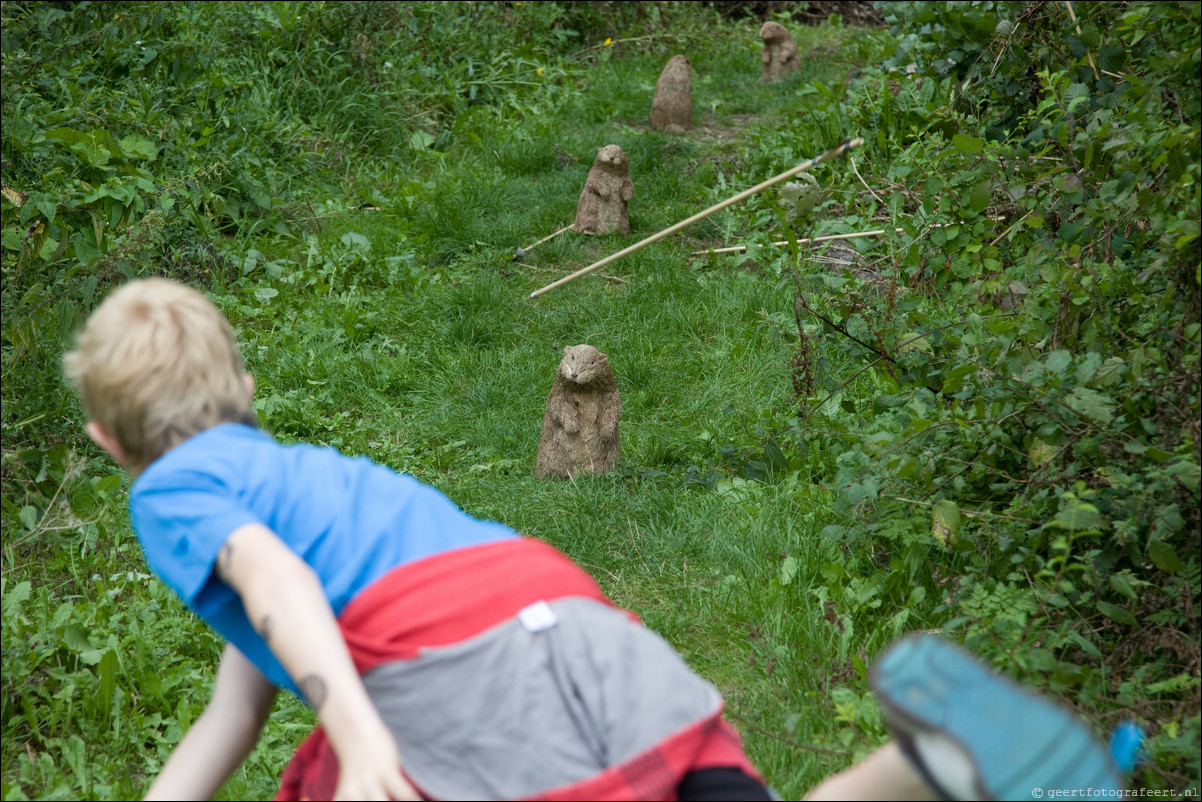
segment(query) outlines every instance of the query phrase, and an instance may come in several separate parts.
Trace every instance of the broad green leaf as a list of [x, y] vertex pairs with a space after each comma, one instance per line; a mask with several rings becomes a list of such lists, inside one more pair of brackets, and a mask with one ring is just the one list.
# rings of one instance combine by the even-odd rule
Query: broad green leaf
[[1102, 361], [1101, 356], [1095, 352], [1088, 352], [1079, 359], [1076, 369], [1076, 375], [1078, 383], [1085, 384], [1091, 381], [1097, 373]]
[[916, 350], [928, 354], [932, 354], [932, 347], [927, 339], [916, 333], [911, 333], [903, 336], [899, 350], [904, 353]]
[[1109, 579], [1110, 587], [1117, 592], [1133, 601], [1138, 601], [1138, 596], [1125, 573], [1117, 573], [1111, 575]]
[[1053, 459], [1057, 453], [1057, 449], [1039, 438], [1034, 438], [1028, 450], [1028, 457], [1033, 467], [1041, 467]]
[[1198, 464], [1188, 460], [1182, 460], [1167, 467], [1166, 472], [1178, 480], [1188, 489], [1197, 494], [1202, 488], [1202, 469]]
[[786, 586], [790, 585], [796, 576], [800, 568], [800, 563], [796, 557], [790, 556], [785, 558], [781, 565], [779, 578], [781, 586]]
[[7, 589], [3, 596], [3, 617], [6, 622], [10, 621], [19, 611], [22, 604], [29, 598], [31, 591], [31, 582], [27, 581], [22, 581], [10, 589]]
[[1172, 454], [1156, 447], [1147, 447], [1145, 454], [1151, 459], [1159, 463], [1163, 463], [1169, 460], [1172, 456]]
[[430, 147], [436, 141], [436, 137], [432, 134], [419, 130], [413, 133], [409, 139], [409, 146], [415, 150], [424, 150]]
[[1137, 626], [1138, 623], [1133, 615], [1126, 609], [1120, 606], [1106, 602], [1098, 602], [1098, 610], [1108, 618], [1122, 624], [1130, 626]]
[[95, 144], [91, 144], [82, 148], [82, 152], [84, 157], [89, 164], [95, 167], [101, 167], [107, 165], [112, 155], [108, 149], [100, 145]]
[[1124, 359], [1120, 357], [1109, 357], [1100, 367], [1094, 377], [1095, 383], [1101, 386], [1106, 387], [1112, 386], [1120, 381], [1121, 377], [1121, 371], [1125, 368], [1126, 364]]
[[359, 248], [370, 248], [370, 240], [365, 236], [357, 232], [346, 232], [339, 240], [348, 247]]
[[1098, 510], [1094, 505], [1075, 499], [1070, 499], [1067, 505], [1059, 510], [1053, 520], [1046, 526], [1074, 531], [1100, 531], [1108, 527], [1108, 523], [1100, 514]]
[[43, 196], [34, 203], [35, 208], [41, 213], [48, 223], [52, 223], [55, 218], [57, 210], [57, 204], [48, 196]]
[[72, 300], [64, 299], [57, 304], [56, 315], [60, 333], [67, 341], [75, 332], [83, 327], [83, 317], [77, 305]]
[[747, 484], [747, 480], [737, 477], [720, 480], [715, 487], [715, 491], [721, 495], [737, 495]]
[[46, 628], [54, 630], [63, 625], [75, 612], [73, 602], [64, 602], [59, 605]]
[[1100, 40], [1100, 35], [1098, 27], [1093, 23], [1087, 22], [1082, 25], [1081, 32], [1081, 43], [1088, 48], [1096, 48]]
[[961, 523], [961, 517], [959, 509], [953, 500], [944, 499], [936, 503], [933, 508], [932, 525], [932, 534], [941, 545], [947, 546], [955, 542]]
[[978, 369], [975, 365], [970, 364], [958, 366], [948, 373], [945, 377], [943, 388], [944, 393], [950, 395], [954, 394], [960, 391], [964, 384], [964, 379], [968, 376], [975, 374]]
[[19, 515], [20, 520], [27, 530], [31, 531], [35, 529], [40, 521], [41, 515], [37, 507], [31, 505], [27, 505], [21, 508]]
[[4, 228], [2, 235], [2, 246], [4, 250], [16, 252], [22, 250], [24, 243], [24, 237], [22, 233], [14, 227]]
[[83, 143], [91, 143], [93, 139], [92, 135], [64, 127], [59, 127], [46, 132], [45, 137], [48, 140], [60, 141], [70, 146]]
[[1113, 403], [1110, 398], [1097, 391], [1085, 387], [1077, 386], [1066, 400], [1067, 405], [1072, 409], [1093, 421], [1102, 425], [1109, 424], [1113, 419]]
[[984, 144], [983, 140], [963, 134], [954, 134], [952, 141], [952, 145], [957, 150], [968, 155], [975, 155], [982, 152]]
[[65, 628], [62, 637], [62, 642], [71, 649], [79, 654], [96, 648], [89, 638], [82, 626], [76, 623], [72, 623]]
[[1147, 549], [1149, 557], [1159, 569], [1169, 572], [1183, 571], [1186, 567], [1177, 554], [1173, 547], [1161, 540], [1153, 538], [1149, 540]]
[[1104, 44], [1099, 50], [1097, 59], [1099, 68], [1107, 72], [1118, 73], [1123, 69], [1126, 63], [1127, 48], [1121, 45], [1113, 43]]
[[1047, 370], [1052, 373], [1063, 376], [1070, 365], [1072, 361], [1072, 354], [1064, 350], [1059, 350], [1048, 354], [1044, 361], [1044, 365]]
[[128, 156], [141, 158], [151, 160], [155, 159], [157, 155], [157, 147], [153, 142], [135, 135], [130, 135], [120, 140], [119, 144], [121, 148]]
[[788, 461], [779, 447], [775, 442], [769, 441], [764, 445], [765, 455], [769, 463], [774, 469], [779, 470], [786, 468], [788, 465]]
[[984, 211], [988, 206], [992, 198], [992, 183], [988, 180], [984, 180], [974, 185], [971, 190], [969, 207], [976, 212]]

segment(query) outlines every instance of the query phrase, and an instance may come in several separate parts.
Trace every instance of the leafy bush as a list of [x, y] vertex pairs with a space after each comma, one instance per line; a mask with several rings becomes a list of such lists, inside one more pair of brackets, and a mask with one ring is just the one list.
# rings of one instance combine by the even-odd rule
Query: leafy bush
[[[867, 71], [847, 95], [848, 112], [876, 137], [883, 172], [865, 178], [889, 189], [838, 208], [842, 222], [867, 228], [872, 211], [905, 233], [868, 253], [879, 275], [863, 279], [778, 268], [796, 294], [802, 414], [789, 420], [794, 448], [834, 450], [840, 509], [854, 515], [858, 527], [841, 531], [900, 573], [896, 601], [919, 573], [933, 570], [943, 603], [932, 610], [947, 628], [1027, 681], [1071, 694], [1102, 721], [1118, 706], [1142, 718], [1165, 750], [1152, 785], [1180, 787], [1177, 775], [1197, 776], [1198, 762], [1171, 747], [1185, 730], [1197, 738], [1197, 646], [1180, 633], [1197, 631], [1199, 616], [1199, 390], [1199, 110], [1197, 82], [1199, 15], [1196, 5], [1091, 4], [1075, 23], [1062, 5], [882, 3], [899, 39], [890, 71]], [[861, 394], [814, 380], [815, 356], [830, 347], [867, 363], [880, 382]], [[863, 595], [851, 578], [825, 589], [832, 598]], [[825, 320], [820, 342], [806, 327]]]

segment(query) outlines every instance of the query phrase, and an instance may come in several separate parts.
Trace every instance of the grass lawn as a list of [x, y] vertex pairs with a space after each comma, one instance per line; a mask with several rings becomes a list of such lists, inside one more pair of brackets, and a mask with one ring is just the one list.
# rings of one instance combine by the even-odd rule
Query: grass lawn
[[[281, 442], [311, 442], [366, 456], [437, 487], [468, 512], [560, 547], [719, 688], [753, 761], [783, 798], [793, 798], [885, 740], [880, 712], [868, 689], [867, 666], [901, 632], [960, 626], [995, 662], [1089, 711], [1162, 710], [1164, 772], [1154, 785], [1180, 787], [1197, 762], [1196, 672], [1155, 654], [1121, 685], [1099, 649], [1154, 588], [1118, 531], [1091, 552], [1102, 488], [1127, 507], [1145, 485], [1172, 502], [1196, 473], [1188, 441], [1143, 445], [1162, 422], [1149, 412], [1128, 437], [1119, 395], [1139, 370], [1159, 371], [1165, 347], [1098, 353], [1090, 319], [1074, 324], [1069, 312], [1132, 280], [1121, 262], [1080, 265], [1081, 248], [1037, 215], [1062, 164], [1020, 164], [1020, 145], [979, 138], [986, 103], [944, 101], [937, 79], [876, 71], [893, 46], [883, 30], [791, 23], [803, 66], [780, 83], [762, 84], [758, 19], [724, 19], [700, 4], [210, 4], [128, 4], [101, 21], [88, 4], [5, 4], [5, 106], [25, 116], [5, 129], [3, 561], [3, 799], [136, 799], [207, 701], [221, 643], [148, 573], [124, 510], [128, 479], [82, 437], [83, 413], [56, 365], [71, 330], [101, 294], [131, 275], [163, 274], [202, 288], [231, 320], [256, 383], [255, 412]], [[565, 345], [589, 343], [607, 354], [622, 398], [621, 457], [611, 473], [558, 482], [533, 476], [545, 401]], [[611, 143], [626, 150], [634, 191], [626, 236], [548, 235], [570, 224], [596, 150]], [[270, 798], [292, 749], [314, 725], [302, 703], [283, 698], [253, 754], [221, 791], [220, 799]], [[530, 293], [857, 136], [866, 145], [535, 299]], [[694, 129], [679, 135], [650, 129], [649, 112], [659, 71], [676, 52], [691, 60]], [[752, 246], [746, 254], [691, 254], [731, 245], [902, 226], [906, 237], [864, 238], [827, 250]], [[1187, 589], [1185, 515], [1165, 502], [1155, 561]], [[1145, 453], [1169, 466], [1147, 479], [1105, 470], [1099, 454]], [[967, 512], [958, 542], [933, 536], [931, 515]], [[44, 182], [25, 198], [10, 186], [10, 154]], [[1027, 306], [1011, 315], [987, 306], [1006, 292]], [[1144, 611], [1188, 631], [1169, 602]], [[1189, 132], [1166, 125], [1159, 135], [1179, 146]], [[845, 276], [834, 254], [865, 271]], [[1192, 229], [1180, 216], [1178, 249]]]

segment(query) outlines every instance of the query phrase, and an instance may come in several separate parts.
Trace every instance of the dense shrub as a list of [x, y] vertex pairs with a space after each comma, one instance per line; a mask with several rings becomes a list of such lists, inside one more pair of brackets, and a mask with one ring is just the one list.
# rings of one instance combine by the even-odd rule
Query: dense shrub
[[[868, 177], [885, 195], [862, 193], [841, 212], [868, 229], [872, 218], [904, 229], [904, 235], [873, 255], [879, 276], [867, 282], [815, 272], [796, 275], [801, 411], [791, 422], [796, 447], [837, 453], [831, 478], [856, 525], [832, 527], [830, 534], [858, 546], [887, 572], [884, 587], [901, 604], [919, 575], [933, 569], [942, 603], [934, 608], [942, 625], [1032, 682], [1066, 692], [1104, 721], [1114, 708], [1147, 720], [1161, 754], [1159, 785], [1198, 773], [1197, 755], [1182, 745], [1197, 742], [1199, 691], [1199, 266], [1199, 10], [1192, 4], [1076, 4], [1076, 22], [1063, 4], [881, 3], [898, 39], [889, 68], [865, 72], [845, 96], [848, 112], [868, 134], [884, 170]], [[869, 394], [814, 382], [811, 368], [827, 347], [869, 362], [879, 381]], [[827, 590], [835, 599], [857, 592], [849, 576]], [[808, 324], [827, 321], [820, 346]]]

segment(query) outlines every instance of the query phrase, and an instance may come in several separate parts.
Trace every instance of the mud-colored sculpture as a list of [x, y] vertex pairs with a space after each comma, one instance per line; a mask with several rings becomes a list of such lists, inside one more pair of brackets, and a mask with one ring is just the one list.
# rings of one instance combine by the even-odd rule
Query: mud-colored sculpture
[[656, 84], [655, 93], [650, 115], [650, 123], [652, 128], [675, 134], [683, 133], [692, 127], [691, 72], [691, 64], [685, 55], [679, 54], [671, 58], [663, 70]]
[[782, 24], [769, 21], [761, 27], [759, 36], [764, 42], [762, 59], [763, 63], [762, 82], [769, 83], [777, 81], [801, 67], [797, 47], [791, 34]]
[[621, 405], [617, 386], [606, 355], [589, 344], [567, 346], [548, 397], [534, 473], [541, 478], [574, 478], [579, 472], [604, 473], [613, 466], [619, 455], [619, 438], [618, 427]]
[[615, 232], [623, 234], [629, 233], [629, 226], [627, 206], [633, 195], [633, 185], [629, 175], [629, 157], [618, 145], [611, 144], [600, 148], [594, 163], [589, 172], [578, 202], [576, 217], [571, 229], [579, 233], [597, 235]]

